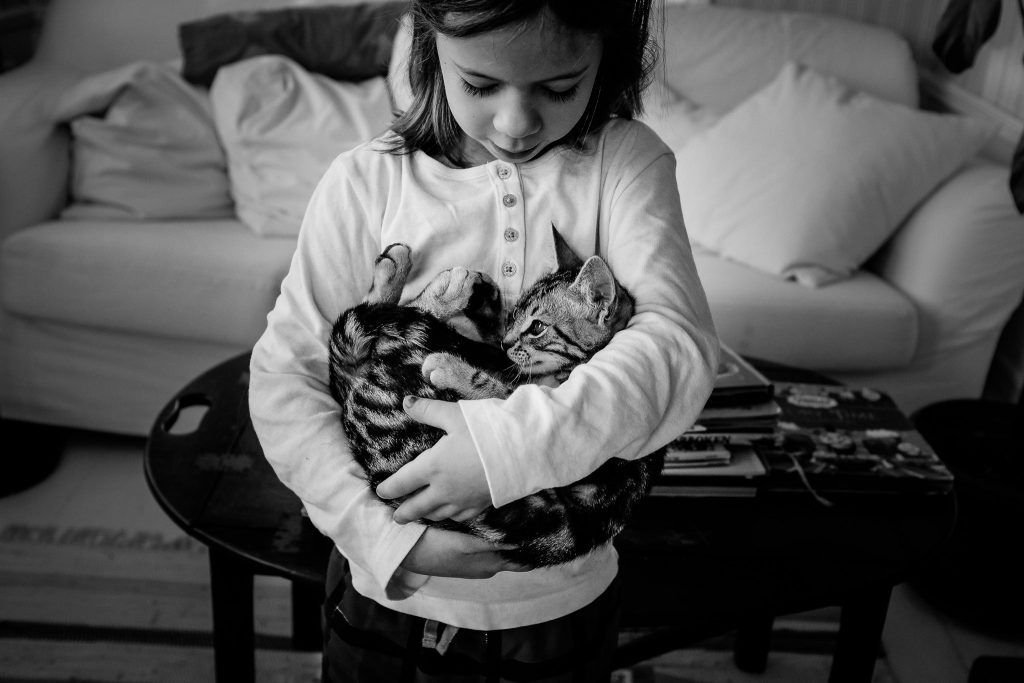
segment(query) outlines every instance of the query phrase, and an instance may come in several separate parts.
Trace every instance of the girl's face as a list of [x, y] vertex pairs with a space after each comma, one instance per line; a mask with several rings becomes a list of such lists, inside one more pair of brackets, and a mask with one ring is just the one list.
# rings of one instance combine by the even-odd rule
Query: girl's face
[[447, 101], [454, 118], [466, 135], [465, 156], [473, 166], [497, 159], [512, 163], [522, 163], [537, 157], [568, 134], [580, 120], [590, 99], [602, 56], [601, 38], [596, 35], [568, 30], [551, 15], [542, 14], [523, 26], [515, 25], [468, 37], [454, 38], [438, 34], [436, 40]]

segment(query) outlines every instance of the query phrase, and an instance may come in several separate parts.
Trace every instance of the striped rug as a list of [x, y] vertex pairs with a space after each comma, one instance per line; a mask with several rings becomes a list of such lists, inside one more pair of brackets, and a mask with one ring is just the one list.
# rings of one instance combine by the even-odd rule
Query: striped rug
[[[164, 531], [141, 531], [115, 527], [33, 523], [4, 520], [0, 522], [0, 681], [75, 681], [198, 682], [214, 680], [207, 556], [205, 546], [185, 535]], [[767, 671], [763, 675], [742, 674], [732, 662], [730, 637], [717, 638], [615, 673], [615, 683], [826, 682], [835, 624], [827, 620], [778, 620]], [[290, 593], [287, 581], [270, 577], [256, 577], [257, 681], [287, 682], [319, 680], [319, 652], [293, 652], [290, 642]], [[883, 658], [876, 667], [875, 683], [895, 683]], [[623, 633], [623, 641], [640, 634]]]

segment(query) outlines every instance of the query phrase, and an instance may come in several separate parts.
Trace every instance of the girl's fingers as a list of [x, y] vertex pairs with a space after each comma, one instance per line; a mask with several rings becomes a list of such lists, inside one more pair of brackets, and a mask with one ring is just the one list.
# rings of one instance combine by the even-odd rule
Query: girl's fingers
[[383, 499], [394, 499], [409, 495], [423, 488], [429, 483], [427, 478], [423, 461], [417, 458], [407, 463], [378, 485], [376, 489], [376, 495]]
[[446, 519], [454, 519], [454, 515], [458, 512], [454, 506], [445, 504], [440, 506], [423, 516], [425, 518], [434, 521], [440, 521]]
[[426, 487], [403, 501], [393, 514], [393, 518], [396, 523], [403, 524], [425, 518], [434, 519], [431, 515], [446, 503], [435, 500], [430, 494], [430, 488]]
[[455, 521], [463, 523], [469, 522], [480, 514], [481, 510], [470, 508], [452, 515], [450, 518]]
[[461, 418], [461, 411], [456, 403], [410, 396], [406, 396], [403, 402], [404, 411], [416, 421], [425, 424], [450, 432], [452, 426], [458, 425]]

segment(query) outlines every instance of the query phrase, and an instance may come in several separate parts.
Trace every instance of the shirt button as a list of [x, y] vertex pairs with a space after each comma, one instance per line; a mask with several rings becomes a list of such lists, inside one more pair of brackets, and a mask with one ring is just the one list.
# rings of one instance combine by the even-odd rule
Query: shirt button
[[505, 261], [502, 266], [502, 275], [507, 278], [513, 278], [517, 273], [518, 269], [515, 263], [511, 261]]
[[503, 196], [502, 200], [505, 207], [510, 208], [514, 207], [517, 203], [517, 199], [515, 195], [511, 194], [507, 194]]
[[507, 227], [504, 232], [504, 237], [505, 241], [510, 242], [515, 242], [519, 237], [519, 232], [515, 229], [511, 227]]
[[503, 180], [508, 179], [511, 175], [511, 169], [505, 166], [498, 167], [497, 173], [498, 177]]

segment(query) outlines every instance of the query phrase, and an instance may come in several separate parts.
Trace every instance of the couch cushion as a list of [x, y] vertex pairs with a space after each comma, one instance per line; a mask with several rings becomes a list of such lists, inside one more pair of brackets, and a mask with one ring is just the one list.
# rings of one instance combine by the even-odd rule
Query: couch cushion
[[4, 242], [0, 254], [0, 289], [5, 309], [17, 315], [79, 324], [89, 327], [219, 343], [248, 345], [254, 342], [265, 327], [265, 317], [273, 305], [294, 249], [294, 239], [261, 239], [236, 220], [214, 221], [116, 222], [69, 221], [48, 223], [17, 233]]
[[916, 110], [852, 90], [837, 79], [790, 62], [770, 84], [677, 151], [677, 182], [691, 239], [729, 258], [814, 287], [850, 276], [886, 240], [917, 203], [982, 148], [996, 127], [980, 119]]
[[673, 89], [702, 106], [707, 106], [721, 113], [729, 110], [772, 81], [786, 62], [795, 61], [839, 78], [853, 87], [890, 101], [914, 107], [918, 102], [917, 69], [908, 43], [893, 30], [826, 14], [790, 12], [712, 6], [670, 5], [665, 8], [665, 44], [662, 67], [658, 69]]
[[[173, 59], [180, 56], [178, 30], [180, 23], [224, 12], [265, 10], [314, 4], [313, 0], [89, 0], [47, 0], [46, 18], [35, 56], [43, 61], [70, 67], [82, 73], [102, 71], [132, 61], [144, 59], [157, 60]], [[352, 4], [352, 0], [315, 0], [317, 4]]]
[[378, 77], [359, 82], [342, 82], [309, 72], [290, 59], [276, 55], [262, 55], [220, 68], [210, 93], [216, 126], [228, 160], [231, 192], [235, 200], [237, 216], [258, 235], [297, 236], [310, 195], [329, 165], [337, 155], [382, 133], [390, 123], [392, 115], [385, 79]]
[[916, 349], [918, 322], [916, 310], [911, 301], [876, 275], [860, 270], [850, 278], [827, 286], [812, 289], [718, 257], [703, 249], [695, 248], [695, 257], [697, 268], [707, 294], [718, 334], [724, 342], [742, 354], [813, 369], [849, 371], [900, 367], [910, 362]]
[[226, 218], [234, 216], [234, 205], [230, 196], [226, 160], [218, 140], [207, 93], [186, 83], [171, 64], [140, 61], [86, 78], [64, 92], [55, 104], [56, 119], [70, 122], [72, 142], [70, 190], [72, 202], [61, 214], [64, 218], [121, 220]]
[[322, 74], [336, 80], [356, 81], [385, 75], [390, 61], [393, 41], [402, 13], [407, 7], [406, 2], [369, 2], [345, 6], [317, 5], [309, 7], [290, 7], [259, 11], [249, 9], [218, 14], [182, 24], [178, 29], [183, 58], [182, 74], [190, 82], [210, 86], [219, 68], [240, 60], [263, 54], [276, 54], [289, 57], [311, 72]]

